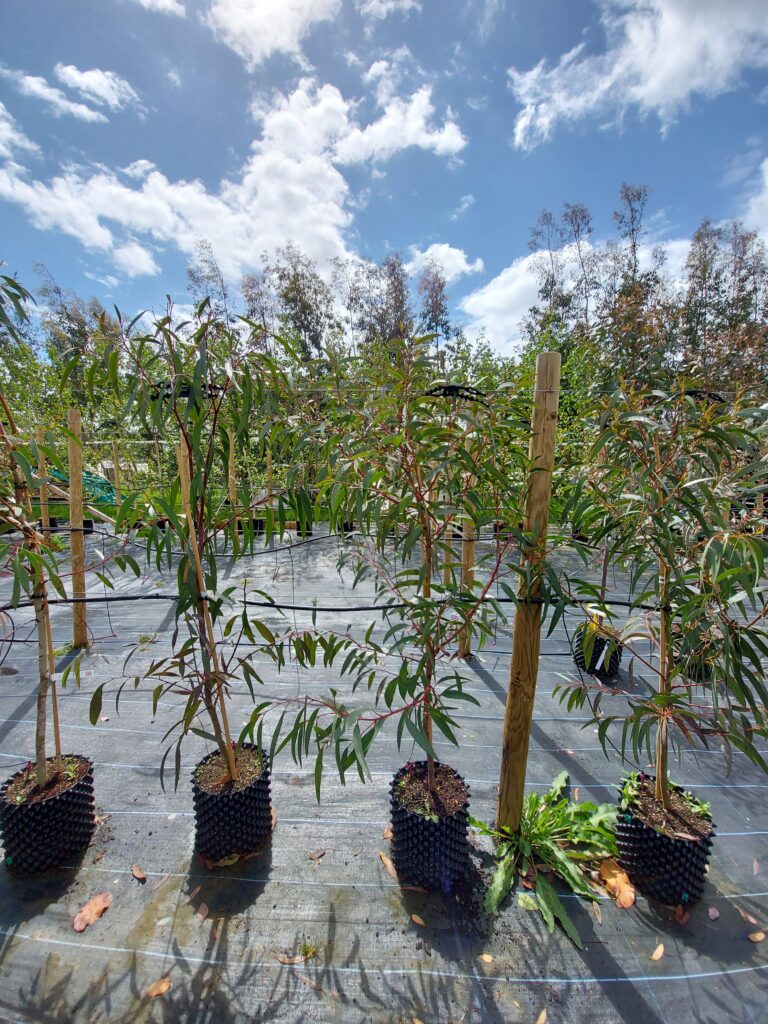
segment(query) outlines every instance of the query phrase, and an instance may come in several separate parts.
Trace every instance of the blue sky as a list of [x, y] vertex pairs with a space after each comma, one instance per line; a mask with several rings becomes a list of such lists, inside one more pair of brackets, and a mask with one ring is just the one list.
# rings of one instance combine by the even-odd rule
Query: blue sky
[[186, 302], [185, 266], [199, 239], [209, 240], [229, 280], [259, 269], [262, 253], [294, 240], [325, 269], [334, 257], [401, 254], [415, 276], [427, 255], [443, 260], [456, 318], [506, 352], [515, 348], [519, 318], [537, 294], [527, 243], [531, 227], [542, 207], [558, 212], [564, 202], [583, 203], [592, 211], [596, 241], [609, 235], [621, 181], [649, 186], [648, 243], [665, 243], [673, 270], [700, 220], [739, 218], [768, 240], [768, 1], [760, 0], [341, 0], [2, 0], [0, 47], [0, 258], [29, 285], [35, 285], [34, 263], [43, 262], [61, 285], [129, 312], [161, 304], [166, 293]]

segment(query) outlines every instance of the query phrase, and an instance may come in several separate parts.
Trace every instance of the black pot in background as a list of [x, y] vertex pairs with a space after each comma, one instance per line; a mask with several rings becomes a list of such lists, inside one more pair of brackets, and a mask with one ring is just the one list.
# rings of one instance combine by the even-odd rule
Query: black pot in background
[[89, 518], [83, 518], [83, 534], [94, 534], [94, 520]]
[[616, 835], [618, 850], [617, 862], [626, 871], [635, 887], [645, 896], [667, 905], [691, 905], [699, 900], [703, 892], [715, 829], [712, 822], [710, 834], [698, 839], [673, 838], [662, 835], [644, 823], [630, 811], [623, 811], [620, 807], [617, 818]]
[[[595, 635], [589, 666], [586, 662], [583, 642], [584, 634], [588, 624], [583, 622], [574, 631], [571, 647], [575, 664], [580, 670], [588, 673], [612, 677], [617, 675], [623, 655], [623, 646], [613, 644], [605, 638]], [[609, 643], [612, 648], [607, 666], [604, 662], [603, 655]]]
[[[448, 893], [452, 891], [457, 881], [467, 873], [470, 865], [467, 831], [469, 800], [469, 788], [464, 805], [452, 815], [434, 822], [403, 807], [397, 796], [398, 784], [408, 770], [405, 765], [395, 775], [390, 786], [390, 795], [392, 838], [392, 860], [400, 880], [423, 886], [430, 889]], [[426, 769], [426, 761], [414, 763], [415, 768]], [[461, 778], [454, 770], [448, 768], [456, 777]], [[442, 766], [435, 762], [435, 770]]]
[[[0, 791], [0, 832], [4, 847], [4, 863], [12, 873], [20, 875], [38, 874], [61, 866], [88, 847], [95, 828], [95, 804], [93, 784], [93, 765], [90, 759], [77, 755], [65, 755], [65, 759], [74, 758], [89, 765], [86, 773], [71, 787], [51, 796], [35, 802], [10, 803], [4, 798], [12, 782], [27, 771], [23, 769], [7, 780]], [[55, 759], [49, 758], [49, 763], [53, 764]]]
[[[195, 820], [195, 848], [205, 859], [215, 862], [234, 854], [243, 855], [255, 852], [272, 832], [272, 816], [269, 762], [265, 751], [261, 751], [264, 765], [262, 775], [242, 790], [217, 794], [208, 793], [199, 787], [196, 781], [196, 769], [219, 754], [218, 749], [201, 760], [192, 773], [192, 783]], [[243, 749], [258, 749], [252, 744], [243, 744]]]
[[312, 526], [304, 524], [298, 523], [296, 530], [298, 537], [304, 539], [309, 538], [313, 536], [313, 531]]

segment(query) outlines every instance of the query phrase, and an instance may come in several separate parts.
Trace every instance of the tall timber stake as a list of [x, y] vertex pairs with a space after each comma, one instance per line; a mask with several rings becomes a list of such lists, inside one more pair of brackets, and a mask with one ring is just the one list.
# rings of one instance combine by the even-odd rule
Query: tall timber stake
[[525, 532], [533, 535], [533, 541], [524, 553], [518, 595], [520, 602], [515, 615], [509, 686], [505, 714], [497, 819], [497, 826], [515, 831], [519, 828], [523, 804], [526, 768], [539, 660], [542, 609], [538, 601], [541, 592], [540, 573], [546, 555], [547, 533], [559, 395], [561, 356], [556, 352], [543, 352], [537, 357], [531, 439], [529, 447], [530, 474], [526, 508]]
[[70, 435], [68, 443], [69, 478], [70, 546], [72, 563], [72, 595], [75, 600], [73, 608], [73, 647], [84, 648], [88, 646], [88, 634], [86, 605], [84, 599], [86, 595], [85, 576], [85, 545], [83, 529], [83, 478], [81, 428], [81, 415], [79, 409], [70, 409], [68, 415], [68, 424]]

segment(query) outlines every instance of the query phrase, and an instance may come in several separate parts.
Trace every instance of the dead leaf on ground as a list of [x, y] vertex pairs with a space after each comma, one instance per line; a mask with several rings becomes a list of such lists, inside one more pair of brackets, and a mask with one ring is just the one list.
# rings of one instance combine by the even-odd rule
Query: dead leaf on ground
[[708, 915], [710, 919], [714, 921], [718, 919], [720, 915], [720, 913], [718, 909], [714, 907], [710, 907], [708, 911]]
[[580, 798], [580, 792], [579, 787], [576, 787], [573, 791], [573, 796], [572, 794], [573, 801], [578, 803]]
[[766, 933], [763, 931], [755, 931], [748, 935], [749, 940], [754, 943], [759, 943], [763, 942], [766, 937]]
[[387, 855], [379, 850], [378, 854], [381, 861], [386, 870], [390, 875], [392, 877], [397, 880], [398, 876], [392, 860]]
[[131, 871], [133, 878], [143, 884], [147, 881], [147, 876], [145, 872], [136, 864], [131, 864]]
[[690, 920], [690, 914], [681, 903], [675, 907], [674, 918], [675, 924], [684, 925]]
[[760, 873], [760, 864], [757, 859], [753, 859], [753, 875], [756, 876]]
[[318, 849], [313, 851], [308, 854], [310, 861], [320, 861], [325, 855], [327, 851], [324, 849]]
[[99, 862], [105, 855], [105, 851], [101, 850], [93, 854], [92, 863], [95, 864]]
[[201, 924], [204, 922], [208, 915], [209, 910], [207, 904], [203, 902], [199, 906], [197, 910], [197, 916]]
[[83, 907], [79, 910], [74, 919], [73, 926], [75, 931], [82, 932], [102, 916], [111, 905], [113, 901], [113, 894], [108, 892], [103, 892], [94, 896], [85, 903]]
[[317, 991], [323, 992], [322, 986], [309, 977], [298, 972], [293, 972], [293, 976], [294, 976], [308, 986]]
[[169, 976], [163, 976], [149, 985], [145, 991], [145, 996], [152, 998], [162, 995], [170, 989], [172, 983]]
[[403, 891], [407, 891], [425, 894], [429, 894], [429, 890], [423, 887], [416, 885], [404, 885], [401, 887]]
[[659, 943], [651, 955], [650, 959], [653, 961], [657, 961], [661, 959], [664, 954], [665, 948], [663, 943]]
[[169, 880], [170, 876], [171, 875], [167, 874], [158, 881], [151, 886], [150, 892], [153, 893], [157, 891]]
[[271, 809], [271, 822], [272, 830], [276, 829], [277, 821], [277, 815], [274, 804]]
[[574, 756], [576, 752], [572, 749], [566, 749], [564, 752], [570, 756]]
[[546, 1024], [547, 1018], [547, 1009], [543, 1008], [536, 1019], [535, 1024]]
[[746, 923], [754, 925], [758, 925], [758, 921], [750, 914], [740, 908], [737, 908], [742, 918]]
[[382, 838], [388, 841], [393, 838], [393, 833], [391, 824], [388, 823], [385, 828], [382, 834]]
[[423, 1024], [423, 1023], [419, 1018], [413, 1017], [411, 1019], [411, 1024]]
[[627, 874], [612, 857], [601, 862], [599, 869], [599, 877], [607, 890], [615, 899], [617, 906], [623, 909], [627, 909], [635, 903], [636, 894]]
[[492, 963], [494, 959], [492, 955], [486, 953], [484, 954], [480, 954], [478, 958], [481, 961], [488, 964]]
[[426, 923], [420, 916], [416, 914], [412, 914], [411, 919], [413, 923], [421, 927], [426, 927]]
[[602, 925], [602, 911], [599, 902], [593, 901], [591, 904], [593, 914], [598, 924], [598, 925]]
[[284, 955], [277, 955], [276, 959], [282, 964], [287, 965], [291, 965], [304, 963], [311, 957], [308, 955], [303, 955], [301, 954], [293, 956]]

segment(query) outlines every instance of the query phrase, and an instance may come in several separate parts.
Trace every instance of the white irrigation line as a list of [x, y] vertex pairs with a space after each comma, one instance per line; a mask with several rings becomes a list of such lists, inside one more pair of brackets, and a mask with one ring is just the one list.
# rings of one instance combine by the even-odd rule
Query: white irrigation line
[[[721, 970], [693, 972], [687, 974], [618, 976], [561, 976], [519, 977], [413, 968], [386, 968], [362, 965], [328, 965], [328, 970], [335, 974], [359, 975], [369, 978], [373, 974], [389, 977], [431, 977], [463, 981], [512, 984], [597, 986], [607, 984], [623, 984], [658, 983], [699, 980], [746, 974], [768, 970], [768, 963]], [[180, 952], [151, 950], [137, 947], [111, 946], [60, 939], [0, 928], [0, 934], [10, 939], [28, 941], [94, 952], [139, 956], [151, 959], [209, 966], [244, 967], [248, 962], [218, 957], [200, 957]], [[256, 965], [260, 970], [293, 971], [293, 967], [262, 960]], [[311, 971], [312, 967], [303, 964], [302, 971]], [[315, 972], [317, 977], [323, 977], [321, 972]]]

